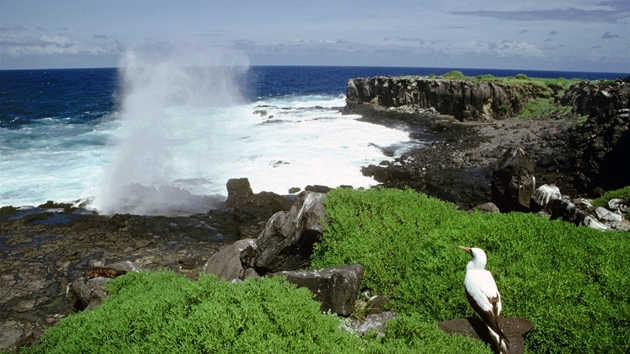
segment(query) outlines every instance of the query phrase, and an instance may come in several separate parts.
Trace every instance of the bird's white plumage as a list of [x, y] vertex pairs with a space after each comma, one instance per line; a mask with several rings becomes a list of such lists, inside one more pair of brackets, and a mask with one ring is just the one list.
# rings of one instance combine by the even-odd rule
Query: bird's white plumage
[[[465, 287], [468, 292], [479, 305], [482, 310], [491, 312], [493, 307], [489, 300], [491, 298], [500, 297], [495, 281], [491, 273], [485, 269], [487, 261], [487, 257], [484, 251], [478, 248], [470, 248], [473, 258], [467, 263], [466, 272], [464, 283]], [[498, 306], [498, 313], [501, 313], [501, 304], [499, 299]]]
[[467, 294], [473, 308], [485, 323], [494, 342], [501, 353], [508, 353], [508, 343], [507, 338], [499, 326], [502, 308], [500, 295], [493, 277], [491, 273], [485, 269], [487, 262], [487, 257], [483, 249], [463, 247], [458, 247], [467, 252], [474, 257], [468, 262], [464, 282]]

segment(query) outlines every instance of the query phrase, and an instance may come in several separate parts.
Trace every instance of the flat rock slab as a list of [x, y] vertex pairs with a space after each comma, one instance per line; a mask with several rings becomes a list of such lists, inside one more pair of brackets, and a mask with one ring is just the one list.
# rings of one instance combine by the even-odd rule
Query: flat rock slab
[[354, 265], [305, 271], [282, 271], [271, 275], [284, 275], [288, 281], [300, 287], [306, 287], [315, 294], [314, 300], [322, 302], [321, 311], [330, 311], [342, 316], [349, 316], [354, 309], [355, 301], [358, 293], [364, 270], [363, 266], [359, 264]]
[[[475, 317], [471, 317], [439, 322], [438, 326], [447, 333], [456, 333], [475, 338], [481, 340], [490, 345], [497, 352], [498, 352], [494, 346], [486, 326], [483, 321]], [[509, 318], [503, 318], [501, 322], [501, 327], [503, 331], [508, 338], [509, 344], [509, 354], [524, 354], [524, 335], [530, 331], [533, 327], [533, 323], [527, 319], [515, 317]]]

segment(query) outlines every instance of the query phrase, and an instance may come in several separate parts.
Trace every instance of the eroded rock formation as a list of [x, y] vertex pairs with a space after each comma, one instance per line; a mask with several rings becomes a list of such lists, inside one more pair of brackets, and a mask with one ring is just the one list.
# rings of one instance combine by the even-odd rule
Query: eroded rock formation
[[347, 105], [351, 109], [356, 105], [370, 104], [385, 107], [408, 107], [414, 110], [434, 109], [437, 113], [451, 115], [461, 121], [478, 121], [507, 118], [519, 113], [525, 104], [534, 98], [543, 96], [543, 88], [532, 83], [525, 83], [516, 85], [498, 82], [418, 78], [412, 77], [380, 77], [350, 79], [347, 84]]

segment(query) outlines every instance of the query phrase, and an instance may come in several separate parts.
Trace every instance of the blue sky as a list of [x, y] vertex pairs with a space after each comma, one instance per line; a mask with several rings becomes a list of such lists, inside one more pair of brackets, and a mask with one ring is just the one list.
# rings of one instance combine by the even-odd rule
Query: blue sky
[[0, 69], [98, 67], [116, 67], [128, 50], [154, 55], [183, 48], [200, 53], [216, 52], [229, 53], [251, 65], [332, 65], [476, 68], [613, 72], [630, 73], [630, 0], [548, 0], [522, 1], [502, 0], [458, 1], [452, 0], [430, 1], [347, 1], [343, 0], [289, 1], [234, 0], [228, 1], [189, 1], [137, 0], [77, 1], [0, 0]]

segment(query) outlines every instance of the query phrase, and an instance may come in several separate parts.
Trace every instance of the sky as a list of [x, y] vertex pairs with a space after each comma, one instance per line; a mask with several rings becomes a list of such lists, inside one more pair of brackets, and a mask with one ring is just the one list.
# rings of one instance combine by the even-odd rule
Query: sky
[[0, 0], [0, 69], [82, 68], [119, 66], [123, 57], [130, 51], [155, 55], [184, 48], [195, 53], [222, 52], [250, 65], [305, 65], [473, 68], [630, 73], [630, 0], [482, 0], [470, 1], [442, 0], [438, 1], [372, 0], [359, 1], [331, 0], [304, 1], [294, 0], [167, 1], [163, 0], [74, 0], [47, 1], [39, 0]]

